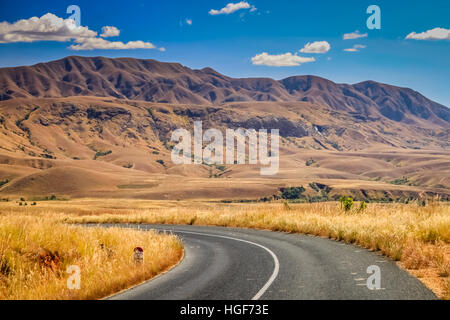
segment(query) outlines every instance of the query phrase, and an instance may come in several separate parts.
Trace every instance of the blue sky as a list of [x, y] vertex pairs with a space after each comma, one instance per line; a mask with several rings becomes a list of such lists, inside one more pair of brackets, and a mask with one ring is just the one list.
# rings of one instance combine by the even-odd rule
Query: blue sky
[[[120, 57], [132, 57], [181, 63], [192, 68], [211, 67], [224, 74], [235, 77], [268, 77], [279, 79], [294, 75], [313, 74], [338, 82], [354, 83], [366, 80], [372, 80], [412, 88], [432, 99], [450, 107], [450, 36], [442, 38], [442, 33], [450, 30], [450, 0], [419, 1], [409, 0], [382, 1], [348, 0], [316, 0], [249, 0], [240, 5], [220, 14], [211, 14], [213, 9], [219, 11], [230, 3], [238, 4], [240, 0], [106, 1], [22, 1], [0, 1], [0, 22], [8, 22], [0, 25], [0, 63], [0, 67], [26, 65], [58, 59], [70, 55]], [[77, 4], [81, 10], [81, 27], [85, 27], [84, 32], [97, 32], [92, 44], [84, 38], [76, 43], [76, 38], [47, 41], [46, 33], [37, 38], [21, 40], [16, 36], [32, 32], [31, 37], [36, 37], [32, 30], [16, 30], [13, 38], [8, 33], [18, 20], [39, 17], [49, 13], [66, 20], [70, 15], [66, 13], [67, 6]], [[374, 4], [381, 8], [381, 30], [369, 30], [365, 22], [369, 16], [366, 12], [367, 7]], [[283, 58], [277, 55], [282, 55], [289, 60], [304, 61], [300, 57], [316, 60], [292, 66], [267, 66], [267, 59], [278, 61]], [[306, 43], [328, 42], [329, 50], [323, 53], [300, 52]], [[101, 37], [102, 26], [113, 26], [121, 32], [118, 36]], [[366, 37], [348, 40], [343, 39], [344, 35], [358, 31]], [[100, 49], [119, 41], [121, 49]], [[418, 33], [421, 40], [405, 38], [413, 32]], [[77, 45], [91, 50], [74, 50], [69, 47]], [[126, 44], [130, 41], [143, 41], [139, 44]], [[356, 46], [356, 52], [344, 51]], [[435, 28], [441, 28], [439, 37]], [[254, 59], [263, 53], [268, 55]], [[137, 46], [146, 48], [132, 49]]]

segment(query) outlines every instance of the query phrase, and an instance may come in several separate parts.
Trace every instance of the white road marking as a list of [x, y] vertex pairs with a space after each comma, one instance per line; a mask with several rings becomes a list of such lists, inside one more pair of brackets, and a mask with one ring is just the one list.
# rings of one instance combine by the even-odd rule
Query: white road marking
[[274, 271], [269, 279], [266, 283], [260, 290], [251, 300], [259, 300], [273, 283], [277, 277], [279, 272], [279, 268], [280, 264], [278, 259], [274, 252], [264, 246], [257, 243], [245, 240], [232, 237], [216, 235], [212, 234], [192, 232], [188, 231], [183, 231], [173, 230], [172, 233], [179, 233], [199, 235], [213, 237], [233, 240], [253, 245], [261, 248], [268, 252], [272, 257], [274, 261], [275, 265]]

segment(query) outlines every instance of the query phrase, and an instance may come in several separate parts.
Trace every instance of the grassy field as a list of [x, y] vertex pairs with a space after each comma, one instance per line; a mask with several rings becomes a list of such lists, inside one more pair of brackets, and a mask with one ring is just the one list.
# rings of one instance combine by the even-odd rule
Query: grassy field
[[280, 203], [229, 204], [214, 202], [175, 201], [104, 200], [85, 199], [65, 202], [59, 201], [40, 202], [35, 206], [21, 206], [13, 202], [0, 204], [0, 212], [3, 217], [20, 214], [36, 217], [46, 217], [51, 216], [60, 221], [75, 223], [133, 223], [209, 225], [263, 229], [286, 232], [300, 233], [324, 237], [356, 244], [372, 250], [380, 251], [394, 260], [422, 281], [441, 298], [450, 300], [450, 205], [446, 203], [430, 202], [424, 207], [417, 204], [371, 204], [363, 211], [357, 210], [358, 202], [350, 212], [345, 212], [338, 203], [292, 204]]
[[[159, 235], [155, 233], [115, 228], [108, 229], [100, 228], [88, 228], [64, 224], [51, 217], [40, 217], [20, 215], [5, 215], [3, 211], [0, 217], [0, 300], [11, 299], [30, 299], [34, 300], [59, 299], [98, 299], [147, 280], [177, 264], [183, 253], [183, 246], [174, 235]], [[80, 290], [69, 290], [67, 283], [68, 279], [71, 275], [66, 272], [69, 266], [79, 266], [81, 273]], [[133, 257], [133, 249], [138, 246], [145, 248], [145, 259], [143, 265], [135, 265]]]

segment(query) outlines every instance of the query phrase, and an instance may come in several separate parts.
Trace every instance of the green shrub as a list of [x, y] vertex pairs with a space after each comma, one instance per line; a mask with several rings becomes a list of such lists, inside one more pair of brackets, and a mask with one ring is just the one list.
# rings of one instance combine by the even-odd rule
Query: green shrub
[[302, 186], [298, 187], [281, 188], [281, 197], [286, 200], [292, 200], [299, 199], [301, 198], [303, 193], [306, 191], [304, 187]]
[[390, 182], [391, 184], [398, 185], [405, 185], [409, 183], [409, 181], [407, 177], [402, 177], [401, 179], [397, 179]]
[[426, 200], [422, 199], [418, 199], [417, 202], [418, 206], [422, 207], [426, 207]]
[[226, 170], [226, 166], [224, 165], [216, 165], [216, 168], [220, 171], [224, 172]]
[[94, 157], [94, 160], [96, 160], [100, 157], [103, 157], [108, 155], [112, 153], [112, 151], [110, 150], [105, 152], [99, 151], [97, 151]]
[[8, 179], [4, 179], [6, 180], [0, 180], [0, 187], [1, 187], [6, 184], [10, 182], [10, 180]]
[[341, 208], [343, 209], [347, 212], [351, 210], [353, 206], [354, 202], [354, 200], [350, 197], [343, 196], [340, 198]]

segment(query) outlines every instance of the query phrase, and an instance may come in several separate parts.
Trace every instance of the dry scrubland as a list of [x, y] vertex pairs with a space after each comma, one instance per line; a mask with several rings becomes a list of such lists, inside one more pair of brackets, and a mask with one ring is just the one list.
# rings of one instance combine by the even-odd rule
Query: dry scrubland
[[[344, 212], [338, 203], [292, 204], [279, 203], [251, 204], [231, 204], [208, 202], [124, 200], [94, 200], [87, 199], [65, 202], [40, 202], [34, 207], [19, 207], [17, 203], [12, 202], [0, 204], [0, 212], [4, 219], [10, 216], [19, 214], [37, 217], [52, 217], [61, 221], [75, 223], [121, 223], [182, 224], [209, 225], [264, 229], [277, 231], [301, 233], [331, 238], [357, 244], [372, 250], [377, 250], [390, 257], [420, 279], [441, 298], [450, 299], [450, 205], [446, 203], [429, 202], [425, 208], [415, 204], [369, 204], [367, 209], [362, 213], [355, 209], [350, 212]], [[56, 236], [54, 242], [59, 243]]]
[[[174, 265], [181, 259], [183, 250], [182, 245], [174, 235], [159, 235], [155, 233], [113, 228], [109, 229], [99, 228], [87, 228], [60, 223], [52, 217], [16, 215], [6, 214], [1, 205], [0, 226], [0, 299], [95, 299], [104, 297], [153, 277]], [[66, 287], [69, 275], [65, 272], [70, 265], [80, 266], [81, 272], [81, 290], [70, 290]], [[137, 245], [145, 248], [145, 261], [143, 265], [134, 265], [133, 250]]]

